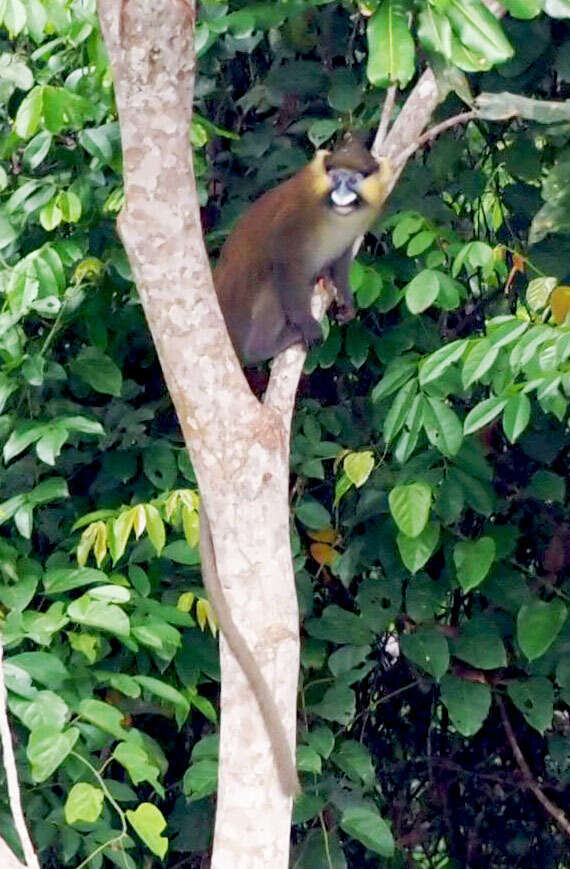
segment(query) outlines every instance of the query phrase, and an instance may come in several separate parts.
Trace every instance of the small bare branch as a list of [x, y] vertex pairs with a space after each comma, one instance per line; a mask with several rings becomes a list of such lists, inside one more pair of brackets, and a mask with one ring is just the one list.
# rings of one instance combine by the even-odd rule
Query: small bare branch
[[380, 124], [378, 128], [372, 148], [373, 152], [380, 150], [383, 143], [386, 138], [394, 107], [397, 90], [396, 85], [391, 85], [387, 91], [382, 110]]
[[531, 770], [519, 746], [511, 724], [506, 711], [504, 703], [501, 697], [497, 694], [496, 698], [499, 708], [504, 729], [509, 743], [518, 766], [523, 775], [525, 786], [533, 793], [536, 798], [557, 823], [561, 830], [570, 836], [570, 821], [564, 812], [549, 799], [544, 793], [534, 778]]
[[399, 162], [404, 165], [413, 153], [427, 143], [431, 141], [445, 131], [458, 125], [467, 123], [477, 117], [477, 112], [472, 110], [461, 113], [450, 118], [431, 128], [422, 135], [406, 150], [400, 155]]

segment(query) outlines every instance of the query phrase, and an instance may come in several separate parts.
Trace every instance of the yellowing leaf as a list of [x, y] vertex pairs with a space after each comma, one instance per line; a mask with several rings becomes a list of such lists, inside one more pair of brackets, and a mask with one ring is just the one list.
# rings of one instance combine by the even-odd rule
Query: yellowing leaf
[[204, 598], [199, 598], [196, 607], [196, 616], [199, 625], [202, 631], [203, 631], [207, 622], [213, 635], [215, 636], [217, 632], [217, 622], [215, 613], [209, 601]]
[[316, 531], [307, 531], [309, 537], [317, 542], [334, 544], [339, 538], [338, 532], [333, 528], [328, 526]]
[[336, 559], [340, 553], [328, 544], [324, 543], [313, 543], [310, 548], [311, 554], [316, 562], [322, 565], [331, 565]]
[[179, 597], [177, 603], [177, 608], [179, 611], [188, 613], [191, 609], [195, 598], [195, 595], [191, 592], [183, 592]]

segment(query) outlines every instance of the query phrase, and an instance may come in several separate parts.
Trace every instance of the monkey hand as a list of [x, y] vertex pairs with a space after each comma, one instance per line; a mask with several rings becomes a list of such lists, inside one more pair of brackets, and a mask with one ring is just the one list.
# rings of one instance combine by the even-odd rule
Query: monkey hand
[[354, 319], [356, 312], [353, 302], [349, 303], [344, 303], [337, 307], [336, 318], [338, 322], [343, 323], [348, 322]]
[[301, 333], [303, 341], [307, 347], [310, 347], [321, 340], [322, 334], [320, 323], [315, 318], [311, 316], [298, 323], [297, 325]]

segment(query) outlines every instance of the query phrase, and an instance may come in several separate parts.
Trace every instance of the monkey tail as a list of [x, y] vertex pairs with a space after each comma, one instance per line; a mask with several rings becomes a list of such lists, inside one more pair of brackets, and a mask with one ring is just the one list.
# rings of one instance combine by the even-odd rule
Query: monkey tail
[[246, 677], [258, 704], [273, 751], [282, 791], [289, 796], [295, 796], [300, 790], [295, 764], [291, 751], [287, 734], [271, 690], [257, 662], [233, 619], [219, 576], [208, 518], [202, 502], [200, 513], [200, 544], [203, 581], [216, 615], [219, 627], [223, 633], [230, 649]]

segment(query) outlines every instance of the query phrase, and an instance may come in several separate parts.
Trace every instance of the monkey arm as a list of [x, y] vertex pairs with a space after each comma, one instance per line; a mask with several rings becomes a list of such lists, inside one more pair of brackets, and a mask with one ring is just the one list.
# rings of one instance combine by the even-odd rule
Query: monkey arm
[[300, 337], [308, 347], [321, 339], [321, 330], [319, 322], [312, 316], [311, 305], [314, 282], [312, 276], [308, 276], [303, 268], [298, 267], [296, 263], [303, 259], [299, 253], [299, 258], [294, 262], [277, 261], [273, 265], [273, 275], [276, 289], [283, 310], [288, 323], [299, 330]]
[[337, 319], [341, 322], [346, 322], [353, 319], [356, 313], [349, 281], [349, 269], [353, 258], [352, 245], [329, 267], [330, 278], [335, 287], [337, 304], [338, 308]]

